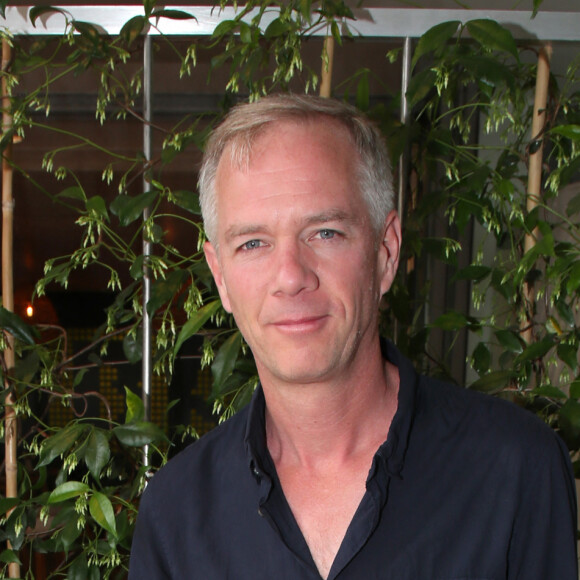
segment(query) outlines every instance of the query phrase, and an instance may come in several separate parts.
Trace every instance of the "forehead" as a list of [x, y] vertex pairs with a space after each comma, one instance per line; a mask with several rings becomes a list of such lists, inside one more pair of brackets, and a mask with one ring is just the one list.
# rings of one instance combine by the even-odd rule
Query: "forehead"
[[[347, 157], [352, 160], [358, 157], [354, 139], [350, 132], [341, 122], [328, 116], [321, 115], [305, 118], [289, 118], [267, 123], [260, 128], [245, 132], [233, 138], [225, 147], [217, 169], [226, 166], [247, 171], [255, 158], [263, 154], [264, 150], [272, 148], [283, 149], [285, 144], [300, 139], [301, 143], [306, 147], [318, 146], [320, 151], [326, 149], [330, 152], [337, 152], [337, 144], [339, 150], [345, 152]], [[317, 137], [326, 135], [326, 142], [322, 141]]]
[[233, 144], [231, 152], [226, 150], [218, 168], [216, 179], [216, 196], [217, 224], [220, 234], [229, 229], [231, 224], [249, 220], [261, 221], [282, 215], [292, 215], [295, 220], [306, 219], [308, 214], [320, 214], [338, 209], [348, 211], [357, 206], [356, 213], [364, 212], [357, 176], [358, 155], [348, 131], [337, 122], [322, 122], [317, 120], [306, 123], [287, 121], [270, 126], [253, 140], [251, 151], [245, 151], [246, 157], [241, 159]]

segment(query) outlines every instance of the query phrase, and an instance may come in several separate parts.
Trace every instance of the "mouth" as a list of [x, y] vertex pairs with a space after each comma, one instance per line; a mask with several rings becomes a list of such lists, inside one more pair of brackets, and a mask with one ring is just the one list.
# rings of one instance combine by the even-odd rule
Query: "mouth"
[[326, 315], [321, 315], [319, 316], [311, 316], [279, 320], [273, 323], [272, 326], [281, 332], [288, 333], [288, 334], [310, 332], [318, 330], [325, 324], [327, 317]]

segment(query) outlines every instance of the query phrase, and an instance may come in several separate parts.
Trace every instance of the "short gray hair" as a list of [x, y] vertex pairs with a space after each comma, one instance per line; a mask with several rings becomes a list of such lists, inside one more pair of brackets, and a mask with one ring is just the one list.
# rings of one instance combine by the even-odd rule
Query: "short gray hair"
[[218, 167], [225, 149], [231, 145], [229, 153], [232, 164], [240, 168], [248, 166], [252, 151], [252, 146], [257, 137], [275, 123], [289, 120], [298, 122], [328, 118], [337, 122], [347, 130], [360, 157], [358, 165], [358, 180], [361, 192], [367, 204], [373, 228], [378, 232], [383, 225], [388, 214], [394, 207], [393, 181], [388, 151], [382, 135], [377, 126], [356, 108], [337, 100], [307, 95], [278, 94], [264, 97], [256, 102], [236, 105], [226, 116], [209, 137], [204, 153], [198, 182], [201, 208], [207, 237], [213, 243], [217, 243], [217, 203], [215, 185]]

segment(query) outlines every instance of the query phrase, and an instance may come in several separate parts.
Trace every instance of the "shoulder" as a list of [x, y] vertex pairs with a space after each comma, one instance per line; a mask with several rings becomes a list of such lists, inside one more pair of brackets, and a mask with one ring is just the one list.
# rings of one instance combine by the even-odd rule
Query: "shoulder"
[[214, 478], [221, 477], [228, 472], [238, 472], [247, 462], [244, 444], [244, 439], [247, 421], [247, 409], [244, 409], [197, 440], [174, 457], [153, 476], [144, 493], [142, 501], [146, 503], [153, 497], [165, 496], [174, 497], [186, 491], [190, 494], [197, 487], [209, 485]]
[[452, 435], [454, 439], [472, 447], [474, 451], [491, 451], [498, 457], [505, 456], [511, 460], [533, 456], [535, 462], [541, 457], [558, 457], [568, 462], [568, 454], [563, 443], [557, 434], [537, 416], [512, 402], [493, 396], [473, 391], [426, 377], [420, 377], [418, 382], [416, 420], [443, 435]]

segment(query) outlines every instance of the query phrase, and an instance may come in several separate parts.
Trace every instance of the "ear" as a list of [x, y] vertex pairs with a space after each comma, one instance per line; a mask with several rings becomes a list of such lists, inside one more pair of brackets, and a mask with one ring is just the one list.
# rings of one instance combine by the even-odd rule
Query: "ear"
[[390, 289], [396, 274], [398, 268], [401, 246], [402, 237], [400, 220], [397, 211], [393, 210], [387, 216], [382, 232], [383, 232], [380, 242], [379, 255], [380, 265], [382, 269], [381, 286], [381, 296]]
[[206, 259], [217, 286], [218, 290], [223, 306], [226, 311], [231, 313], [231, 307], [226, 286], [224, 281], [223, 274], [219, 259], [218, 252], [214, 246], [209, 242], [205, 241], [203, 248]]

